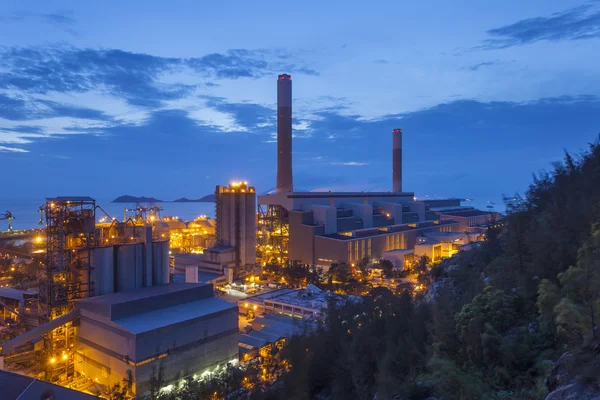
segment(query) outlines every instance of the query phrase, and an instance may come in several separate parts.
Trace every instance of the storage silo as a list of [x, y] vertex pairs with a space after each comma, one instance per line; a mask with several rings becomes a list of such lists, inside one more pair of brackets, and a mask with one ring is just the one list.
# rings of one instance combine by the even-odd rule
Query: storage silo
[[157, 285], [169, 283], [169, 241], [157, 241], [152, 243], [152, 284]]

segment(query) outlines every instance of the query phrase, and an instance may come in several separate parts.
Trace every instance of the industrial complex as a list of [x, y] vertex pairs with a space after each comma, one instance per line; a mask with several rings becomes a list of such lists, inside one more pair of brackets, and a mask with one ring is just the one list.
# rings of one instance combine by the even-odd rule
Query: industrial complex
[[[36, 240], [45, 258], [34, 267], [38, 276], [33, 284], [17, 288], [0, 286], [0, 328], [10, 329], [9, 339], [0, 344], [0, 368], [92, 394], [127, 380], [131, 383], [130, 396], [144, 396], [149, 392], [152, 375], [163, 368], [165, 386], [184, 378], [196, 379], [231, 362], [244, 362], [270, 351], [273, 346], [280, 348], [290, 336], [316, 328], [331, 300], [344, 299], [312, 284], [299, 287], [258, 284], [262, 266], [275, 263], [284, 266], [293, 263], [326, 271], [334, 264], [356, 265], [366, 260], [372, 265], [388, 259], [398, 271], [410, 268], [418, 257], [425, 256], [436, 262], [484, 239], [486, 228], [497, 219], [497, 214], [462, 205], [460, 199], [419, 200], [403, 187], [402, 154], [402, 129], [391, 129], [392, 172], [390, 191], [371, 192], [294, 192], [292, 161], [292, 77], [284, 73], [277, 78], [277, 179], [275, 192], [259, 196], [249, 182], [234, 182], [215, 188], [215, 220], [204, 216], [188, 223], [172, 217], [160, 218], [160, 207], [137, 207], [134, 218], [124, 215], [122, 222], [110, 216], [90, 197], [55, 197], [46, 199], [42, 209], [46, 227]], [[245, 288], [229, 297], [217, 297], [226, 289], [239, 287]], [[251, 295], [243, 282], [250, 280], [257, 295]], [[240, 334], [240, 317], [250, 321]]]
[[[393, 255], [388, 253], [397, 250], [410, 250], [403, 253], [407, 263], [414, 255], [429, 255], [434, 261], [457, 252], [460, 245], [479, 240], [480, 236], [488, 222], [495, 217], [494, 213], [476, 210], [472, 207], [461, 206], [461, 199], [431, 200], [417, 200], [412, 192], [404, 191], [402, 181], [402, 129], [392, 129], [392, 190], [388, 192], [295, 192], [293, 186], [292, 163], [292, 77], [284, 74], [278, 76], [277, 87], [277, 175], [276, 192], [258, 197], [259, 256], [264, 263], [274, 258], [280, 262], [295, 261], [327, 268], [333, 263], [356, 263], [365, 258], [377, 260]], [[430, 235], [441, 232], [446, 234], [444, 240], [440, 240], [440, 235]]]

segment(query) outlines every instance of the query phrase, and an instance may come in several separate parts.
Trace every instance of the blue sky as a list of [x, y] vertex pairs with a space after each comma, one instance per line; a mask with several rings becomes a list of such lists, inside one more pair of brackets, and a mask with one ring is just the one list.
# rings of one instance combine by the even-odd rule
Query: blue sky
[[211, 3], [194, 1], [108, 1], [96, 2], [54, 1], [0, 2], [0, 196], [39, 197], [74, 194], [110, 197], [126, 193], [164, 198], [199, 197], [234, 179], [248, 180], [262, 192], [275, 186], [276, 74], [291, 73], [294, 85], [294, 177], [296, 189], [391, 190], [391, 130], [399, 126], [404, 132], [404, 187], [420, 196], [465, 196], [483, 203], [525, 189], [534, 173], [548, 168], [567, 151], [579, 152], [600, 133], [600, 3], [562, 0], [527, 1], [404, 2], [392, 1], [235, 1]]

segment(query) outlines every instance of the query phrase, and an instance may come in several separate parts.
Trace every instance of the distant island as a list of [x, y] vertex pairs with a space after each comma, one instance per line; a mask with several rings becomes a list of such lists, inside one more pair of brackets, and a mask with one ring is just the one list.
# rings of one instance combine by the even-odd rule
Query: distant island
[[164, 201], [151, 197], [145, 197], [143, 196], [139, 197], [127, 195], [123, 195], [118, 197], [111, 202], [114, 203], [138, 203], [136, 202], [144, 203], [157, 203], [162, 202]]
[[214, 202], [215, 200], [215, 196], [214, 194], [210, 194], [198, 199], [193, 199], [181, 198], [173, 201], [176, 202]]
[[112, 203], [152, 203], [175, 202], [181, 203], [196, 202], [215, 202], [215, 194], [210, 194], [198, 199], [193, 199], [181, 198], [176, 200], [170, 201], [165, 201], [151, 197], [147, 197], [141, 196], [139, 197], [127, 195], [120, 196], [113, 200]]

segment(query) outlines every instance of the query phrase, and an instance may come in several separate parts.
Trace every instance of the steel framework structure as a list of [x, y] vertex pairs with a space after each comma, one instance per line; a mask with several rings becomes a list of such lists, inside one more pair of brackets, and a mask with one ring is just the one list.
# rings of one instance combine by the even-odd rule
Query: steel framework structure
[[[44, 266], [40, 268], [38, 277], [39, 293], [38, 313], [40, 325], [60, 317], [71, 311], [75, 300], [93, 295], [92, 268], [90, 264], [91, 249], [95, 246], [95, 200], [89, 197], [59, 197], [46, 199], [45, 209], [46, 221], [46, 261]], [[61, 377], [73, 376], [73, 357], [75, 336], [74, 327], [70, 322], [50, 332], [44, 339], [44, 348], [42, 356], [42, 366], [46, 373], [46, 380], [53, 381]]]
[[262, 264], [264, 265], [271, 261], [275, 261], [284, 265], [288, 263], [289, 221], [289, 215], [287, 210], [283, 207], [279, 205], [258, 205], [258, 215], [257, 256]]

